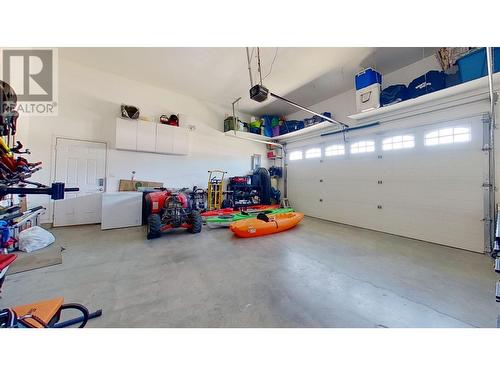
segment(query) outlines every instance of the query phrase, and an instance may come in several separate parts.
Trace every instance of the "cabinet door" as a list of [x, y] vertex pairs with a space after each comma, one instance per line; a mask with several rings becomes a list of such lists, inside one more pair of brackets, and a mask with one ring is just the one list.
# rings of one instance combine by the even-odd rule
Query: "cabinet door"
[[162, 124], [157, 124], [156, 137], [156, 142], [155, 153], [173, 154], [174, 134], [175, 129], [171, 126]]
[[174, 154], [187, 155], [189, 152], [189, 132], [187, 129], [178, 127], [176, 129], [175, 127], [174, 137], [173, 152]]
[[139, 120], [137, 128], [137, 151], [155, 152], [156, 142], [156, 136], [157, 124], [152, 122], [145, 121]]
[[116, 149], [131, 150], [137, 150], [137, 120], [134, 120], [118, 118], [116, 122], [116, 132], [115, 147]]

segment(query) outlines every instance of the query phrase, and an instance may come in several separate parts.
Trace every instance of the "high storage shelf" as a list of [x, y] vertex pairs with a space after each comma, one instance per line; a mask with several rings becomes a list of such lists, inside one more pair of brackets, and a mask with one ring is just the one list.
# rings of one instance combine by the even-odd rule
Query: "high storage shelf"
[[304, 135], [313, 132], [327, 129], [332, 128], [338, 128], [338, 126], [328, 121], [325, 121], [296, 131], [273, 137], [269, 137], [258, 134], [248, 133], [250, 132], [234, 131], [232, 130], [225, 132], [225, 135], [230, 136], [235, 136], [239, 138], [244, 138], [265, 141], [269, 142], [276, 141], [281, 141], [292, 138]]
[[115, 132], [115, 149], [134, 151], [155, 153], [177, 155], [187, 155], [189, 152], [189, 129], [146, 121], [117, 118]]
[[[354, 126], [364, 123], [368, 123], [385, 120], [391, 120], [433, 110], [443, 109], [476, 101], [483, 100], [488, 98], [488, 76], [477, 79], [421, 96], [417, 98], [411, 99], [395, 104], [368, 111], [347, 116], [349, 118], [356, 121]], [[280, 142], [288, 139], [302, 136], [309, 133], [325, 130], [333, 130], [338, 129], [338, 126], [326, 121], [296, 131], [275, 137], [267, 137], [262, 135], [238, 131], [231, 131], [225, 132], [226, 135], [269, 142]], [[493, 81], [495, 89], [500, 89], [500, 72], [493, 74]]]
[[[359, 122], [367, 122], [390, 119], [416, 114], [421, 111], [425, 111], [443, 109], [458, 105], [470, 103], [488, 98], [489, 92], [488, 77], [483, 77], [444, 89], [391, 105], [368, 111], [350, 115], [348, 117]], [[500, 82], [500, 73], [494, 73], [493, 78], [494, 85], [497, 89]]]

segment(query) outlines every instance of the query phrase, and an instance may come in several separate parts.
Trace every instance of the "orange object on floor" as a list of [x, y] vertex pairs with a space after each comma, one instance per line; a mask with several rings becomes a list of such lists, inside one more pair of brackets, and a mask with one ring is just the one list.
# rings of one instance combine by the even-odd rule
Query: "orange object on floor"
[[[16, 313], [19, 318], [25, 315], [32, 315], [43, 321], [47, 326], [52, 319], [59, 311], [64, 301], [63, 297], [58, 297], [50, 300], [40, 301], [35, 303], [16, 307], [11, 309]], [[42, 324], [31, 318], [26, 318], [22, 323], [30, 326], [34, 328], [44, 328]]]
[[245, 219], [231, 223], [230, 230], [239, 237], [246, 237], [244, 238], [255, 237], [284, 231], [294, 227], [303, 219], [304, 215], [303, 213], [295, 212], [290, 212], [288, 213], [284, 213], [266, 216], [267, 215], [260, 215], [256, 218]]

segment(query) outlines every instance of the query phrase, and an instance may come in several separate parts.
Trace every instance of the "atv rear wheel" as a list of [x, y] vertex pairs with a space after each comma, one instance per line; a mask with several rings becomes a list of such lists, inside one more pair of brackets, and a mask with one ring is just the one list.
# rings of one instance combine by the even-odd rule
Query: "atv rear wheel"
[[192, 233], [197, 233], [201, 232], [203, 223], [202, 221], [202, 217], [199, 211], [193, 210], [190, 215], [191, 220], [191, 228], [187, 229]]
[[156, 214], [150, 214], [148, 217], [148, 223], [147, 227], [148, 231], [147, 235], [147, 239], [152, 239], [157, 238], [161, 236], [161, 225], [162, 227], [160, 215]]

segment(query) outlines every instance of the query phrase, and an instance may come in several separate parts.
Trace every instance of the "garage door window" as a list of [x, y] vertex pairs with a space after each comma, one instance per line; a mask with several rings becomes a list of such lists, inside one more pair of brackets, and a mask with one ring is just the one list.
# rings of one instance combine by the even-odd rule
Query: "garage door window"
[[385, 150], [393, 150], [413, 148], [415, 145], [415, 140], [413, 135], [403, 135], [401, 136], [395, 136], [384, 139], [382, 145], [382, 149]]
[[353, 143], [350, 148], [351, 155], [352, 154], [357, 154], [361, 153], [374, 152], [375, 150], [375, 145], [374, 141], [361, 141], [359, 142]]
[[445, 128], [430, 132], [425, 135], [425, 145], [428, 146], [447, 144], [459, 143], [464, 142], [469, 142], [471, 139], [471, 129], [467, 127], [451, 127], [449, 128]]
[[337, 145], [332, 145], [325, 148], [325, 156], [331, 156], [344, 155], [345, 153], [345, 147], [343, 144], [339, 144]]
[[294, 151], [290, 153], [289, 158], [290, 161], [299, 160], [301, 160], [303, 157], [303, 152], [301, 151]]
[[305, 154], [306, 159], [317, 158], [321, 157], [321, 148], [310, 148], [312, 149], [308, 149]]

